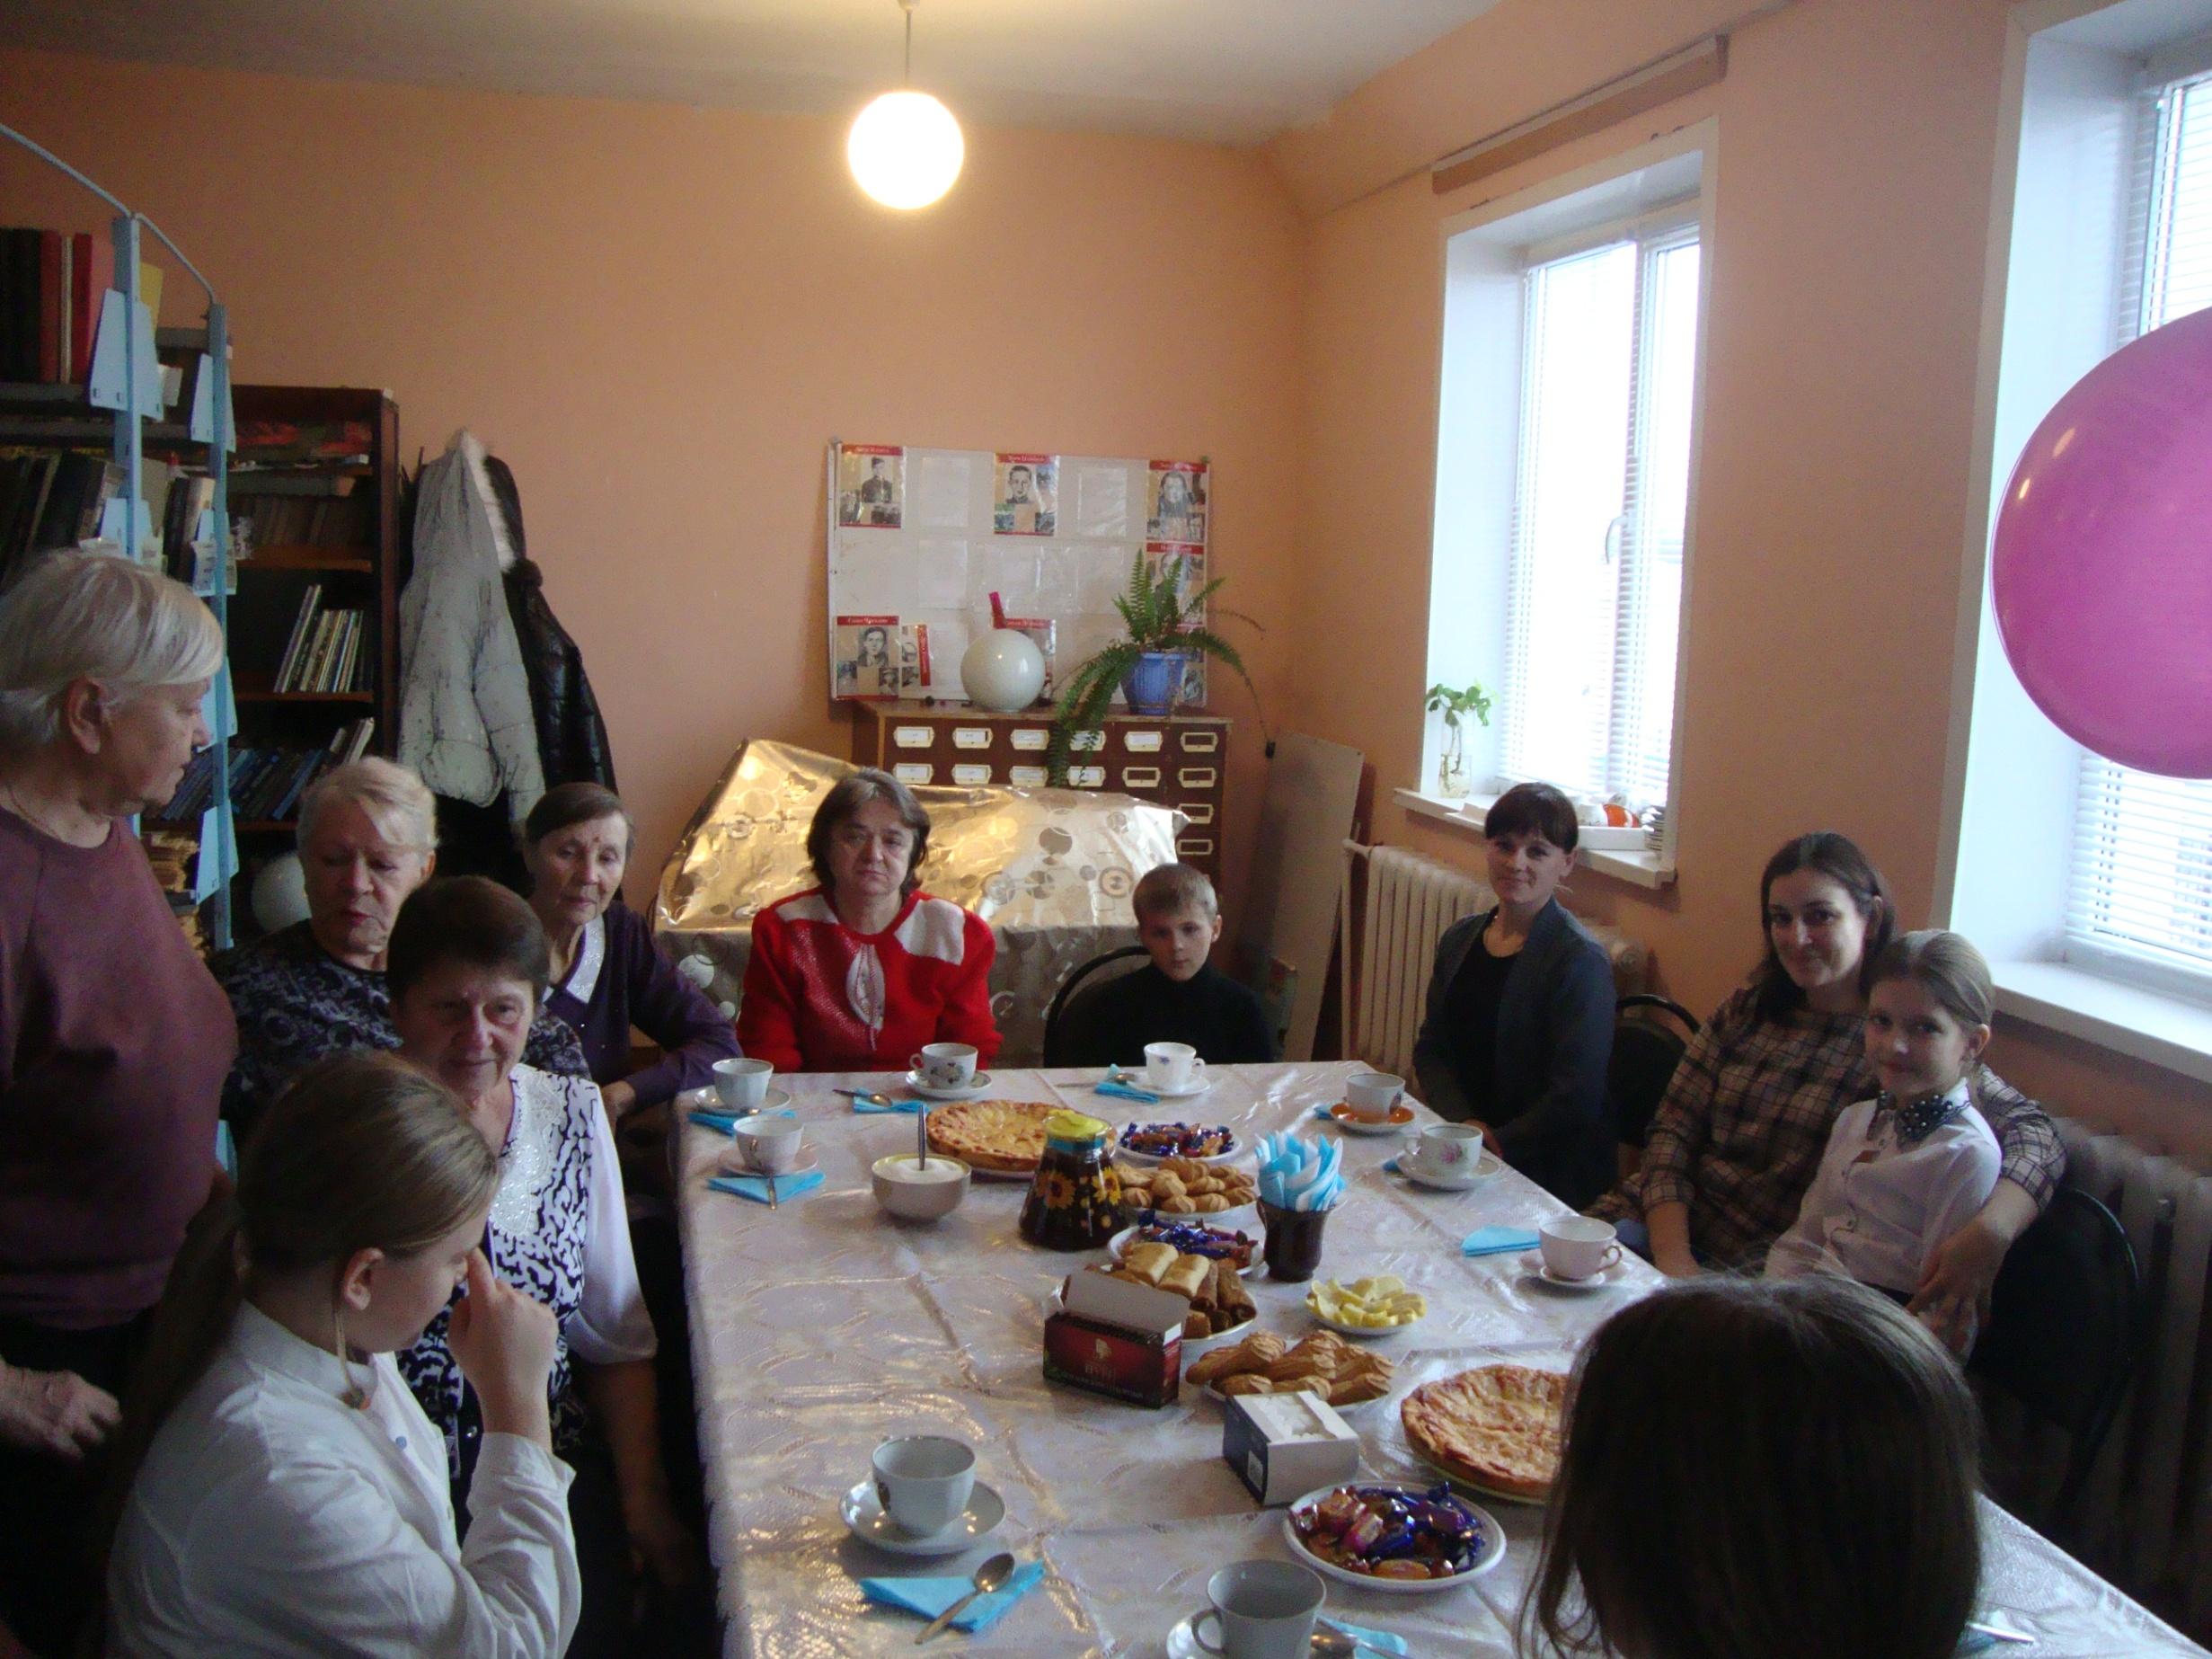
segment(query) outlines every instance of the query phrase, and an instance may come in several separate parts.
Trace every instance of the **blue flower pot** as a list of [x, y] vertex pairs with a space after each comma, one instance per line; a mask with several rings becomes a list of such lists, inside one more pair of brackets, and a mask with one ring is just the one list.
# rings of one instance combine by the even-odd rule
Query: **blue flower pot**
[[1170, 713], [1181, 682], [1185, 654], [1178, 652], [1148, 652], [1142, 654], [1124, 677], [1120, 686], [1131, 713], [1156, 717]]

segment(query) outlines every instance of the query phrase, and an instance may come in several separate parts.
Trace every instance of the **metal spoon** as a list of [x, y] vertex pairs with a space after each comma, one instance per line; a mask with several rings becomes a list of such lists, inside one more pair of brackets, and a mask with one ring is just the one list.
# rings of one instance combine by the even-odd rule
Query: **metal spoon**
[[1340, 1628], [1323, 1620], [1313, 1632], [1310, 1638], [1312, 1653], [1332, 1659], [1355, 1659], [1358, 1654], [1380, 1654], [1387, 1651], [1361, 1641]]
[[917, 1646], [926, 1642], [948, 1626], [950, 1622], [980, 1595], [996, 1592], [1012, 1575], [1016, 1566], [1011, 1553], [1001, 1553], [989, 1558], [976, 1570], [972, 1579], [973, 1588], [932, 1621], [915, 1639]]
[[918, 1104], [916, 1114], [917, 1128], [917, 1170], [925, 1170], [927, 1162], [926, 1131], [926, 1121], [928, 1113], [928, 1102], [923, 1101]]

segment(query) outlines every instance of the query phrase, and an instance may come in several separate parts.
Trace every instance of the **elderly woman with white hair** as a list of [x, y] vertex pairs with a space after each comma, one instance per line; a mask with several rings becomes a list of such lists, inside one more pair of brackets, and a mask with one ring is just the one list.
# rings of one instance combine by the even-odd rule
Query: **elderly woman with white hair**
[[113, 1430], [125, 1377], [187, 1229], [217, 1182], [217, 1112], [236, 1042], [229, 1006], [179, 927], [128, 821], [172, 798], [196, 749], [208, 741], [201, 705], [224, 655], [220, 630], [207, 608], [179, 582], [126, 560], [70, 552], [48, 554], [0, 599], [0, 1620], [38, 1652], [66, 1646], [98, 1589], [76, 1547], [96, 1477], [88, 1459]]
[[[217, 960], [214, 969], [236, 1013], [240, 1051], [225, 1097], [225, 1113], [242, 1139], [291, 1077], [326, 1054], [358, 1048], [397, 1049], [401, 1040], [393, 1024], [385, 973], [387, 938], [403, 900], [429, 879], [436, 864], [435, 798], [412, 770], [385, 759], [366, 759], [332, 770], [308, 788], [300, 803], [297, 834], [309, 917]], [[543, 1070], [573, 1076], [589, 1075], [579, 1039], [564, 1022], [541, 1007], [528, 1034], [524, 1061]]]

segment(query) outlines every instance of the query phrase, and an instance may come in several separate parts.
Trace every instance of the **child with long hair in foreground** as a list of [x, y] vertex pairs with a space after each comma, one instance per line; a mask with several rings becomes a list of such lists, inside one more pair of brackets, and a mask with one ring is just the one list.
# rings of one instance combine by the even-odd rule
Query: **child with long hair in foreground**
[[[108, 1651], [125, 1655], [562, 1655], [577, 1623], [581, 1592], [565, 1496], [571, 1473], [552, 1453], [547, 1391], [555, 1334], [550, 1312], [493, 1277], [478, 1246], [500, 1172], [495, 1156], [444, 1087], [390, 1056], [354, 1052], [311, 1067], [277, 1099], [245, 1147], [231, 1213], [206, 1221], [178, 1259], [127, 1408], [115, 1474], [119, 1512], [109, 1565]], [[389, 1357], [414, 1341], [465, 1279], [468, 1293], [452, 1315], [451, 1348], [481, 1402], [484, 1433], [465, 1547], [457, 1542], [442, 1443]]]
[[1647, 1659], [1950, 1659], [1975, 1602], [1980, 1560], [1977, 1514], [1978, 1416], [1960, 1371], [1930, 1335], [1896, 1304], [1843, 1278], [1818, 1274], [1778, 1282], [1716, 1276], [1679, 1282], [1613, 1316], [1585, 1347], [1571, 1387], [1564, 1453], [1535, 1577], [1521, 1620], [1526, 1651]]

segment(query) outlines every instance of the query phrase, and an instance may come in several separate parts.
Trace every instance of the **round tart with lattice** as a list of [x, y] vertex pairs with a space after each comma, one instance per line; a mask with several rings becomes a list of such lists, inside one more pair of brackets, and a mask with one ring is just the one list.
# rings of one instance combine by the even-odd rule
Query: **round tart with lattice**
[[929, 1113], [926, 1136], [931, 1149], [961, 1159], [976, 1168], [1012, 1174], [1034, 1174], [1046, 1143], [1045, 1121], [1062, 1107], [1048, 1103], [994, 1100], [980, 1100], [939, 1106]]
[[1519, 1365], [1501, 1364], [1478, 1368], [1420, 1386], [1402, 1401], [1400, 1415], [1409, 1443], [1419, 1456], [1455, 1477], [1491, 1493], [1538, 1501], [1548, 1496], [1560, 1466], [1565, 1376]]

